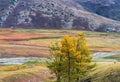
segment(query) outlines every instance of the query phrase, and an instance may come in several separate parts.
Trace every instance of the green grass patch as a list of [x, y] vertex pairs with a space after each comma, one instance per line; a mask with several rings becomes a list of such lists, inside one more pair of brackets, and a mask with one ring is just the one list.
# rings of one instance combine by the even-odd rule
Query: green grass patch
[[22, 65], [24, 65], [28, 67], [31, 67], [43, 65], [46, 63], [42, 63], [37, 61], [31, 61], [33, 62], [29, 61], [31, 62], [27, 62]]
[[28, 29], [16, 28], [18, 29], [13, 29], [14, 32], [19, 33], [58, 33], [62, 31], [58, 30], [48, 29]]
[[34, 40], [47, 39], [59, 39], [63, 37], [61, 36], [54, 36], [56, 37], [52, 36], [54, 37], [50, 36], [52, 37], [47, 37], [35, 38], [30, 39], [30, 40]]
[[42, 63], [35, 61], [31, 62], [27, 62], [21, 65], [10, 65], [0, 66], [0, 72], [7, 71], [15, 71], [28, 68], [31, 68], [35, 66], [41, 66], [46, 64], [44, 63]]
[[26, 66], [24, 65], [9, 65], [7, 66], [0, 66], [0, 71], [14, 71], [26, 68]]

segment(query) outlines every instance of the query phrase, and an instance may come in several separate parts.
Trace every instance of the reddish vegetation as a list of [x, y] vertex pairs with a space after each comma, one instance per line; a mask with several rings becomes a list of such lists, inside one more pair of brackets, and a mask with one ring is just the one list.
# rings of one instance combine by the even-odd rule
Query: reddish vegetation
[[26, 40], [33, 39], [46, 38], [54, 36], [52, 37], [61, 36], [63, 35], [61, 33], [61, 35], [58, 33], [53, 34], [55, 33], [29, 33], [19, 32], [21, 33], [17, 32], [16, 32], [12, 29], [0, 29], [0, 41], [8, 41], [6, 42], [11, 41], [19, 41]]
[[15, 33], [13, 34], [1, 34], [0, 36], [0, 40], [21, 40], [35, 38], [39, 38], [41, 36], [37, 34], [19, 34]]
[[[3, 31], [4, 32], [0, 34], [0, 49], [1, 47], [0, 52], [2, 55], [0, 57], [14, 57], [18, 56], [33, 57], [48, 57], [48, 55], [49, 51], [47, 46], [43, 46], [39, 45], [39, 46], [37, 45], [28, 43], [27, 39], [28, 40], [37, 39], [44, 38], [48, 38], [52, 36], [54, 37], [59, 36], [59, 34], [55, 34], [57, 35], [50, 33], [40, 33], [36, 34], [32, 33], [13, 33], [9, 30], [5, 31], [7, 30]], [[25, 41], [25, 43], [21, 42], [24, 41]], [[38, 44], [37, 42], [36, 44]]]
[[[56, 33], [46, 32], [42, 33], [38, 32], [33, 33], [29, 32], [17, 32], [13, 30], [9, 29], [0, 29], [0, 54], [3, 54], [0, 57], [14, 57], [18, 56], [33, 57], [48, 57], [49, 55], [49, 51], [48, 47], [52, 41], [53, 43], [55, 38], [56, 39], [57, 37], [61, 37], [66, 34], [73, 35], [72, 33], [64, 31], [66, 32], [63, 32], [63, 31]], [[99, 47], [94, 46], [90, 46], [91, 51], [94, 52], [99, 52], [97, 51], [102, 52], [100, 51], [109, 52], [114, 50], [118, 50], [120, 48], [119, 46], [115, 48], [103, 47], [99, 46]], [[106, 38], [107, 36], [101, 37], [100, 35], [101, 39], [100, 40], [104, 39], [104, 37]], [[42, 41], [42, 38], [45, 38], [46, 40], [43, 39]], [[95, 37], [94, 38], [97, 42], [98, 40], [97, 41]], [[91, 37], [90, 37], [88, 38], [93, 38]], [[39, 39], [40, 39], [41, 39], [40, 42]], [[36, 40], [37, 38], [38, 40]]]
[[9, 76], [4, 79], [3, 78], [3, 82], [50, 82], [48, 80], [50, 76], [51, 78], [51, 75], [49, 71], [48, 70], [44, 70], [44, 71], [36, 73], [28, 73], [22, 74], [18, 74], [11, 76]]

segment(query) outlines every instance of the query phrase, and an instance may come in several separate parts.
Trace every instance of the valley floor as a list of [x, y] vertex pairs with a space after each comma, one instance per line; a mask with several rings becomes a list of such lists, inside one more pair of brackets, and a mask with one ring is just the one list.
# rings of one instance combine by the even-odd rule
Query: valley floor
[[[120, 50], [120, 34], [114, 33], [94, 32], [86, 31], [66, 30], [57, 30], [31, 29], [0, 29], [0, 60], [4, 58], [15, 58], [28, 57], [47, 58], [50, 56], [49, 53], [49, 48], [48, 48], [50, 44], [60, 40], [64, 35], [72, 35], [72, 36], [79, 32], [84, 32], [86, 36], [87, 43], [91, 51], [91, 54], [102, 53], [108, 53], [106, 56], [102, 55], [97, 55], [93, 57], [99, 59], [103, 59], [97, 62], [96, 61], [97, 65], [96, 70], [92, 72], [87, 76], [92, 78], [93, 82], [101, 82], [99, 81], [103, 80], [103, 82], [119, 82], [120, 80], [118, 77], [120, 74]], [[1, 82], [30, 82], [31, 80], [35, 80], [33, 82], [42, 82], [49, 82], [49, 77], [51, 77], [52, 78], [48, 68], [47, 68], [45, 63], [43, 62], [39, 63], [35, 61], [30, 62], [28, 61], [25, 63], [21, 65], [3, 65], [4, 62], [0, 61], [1, 66], [0, 67], [0, 76]], [[109, 81], [111, 77], [113, 80]], [[112, 53], [115, 53], [111, 55], [108, 55]], [[113, 81], [115, 80], [113, 79], [117, 79], [117, 81]], [[106, 61], [106, 60], [110, 60], [111, 61]], [[104, 59], [105, 61], [102, 60]]]

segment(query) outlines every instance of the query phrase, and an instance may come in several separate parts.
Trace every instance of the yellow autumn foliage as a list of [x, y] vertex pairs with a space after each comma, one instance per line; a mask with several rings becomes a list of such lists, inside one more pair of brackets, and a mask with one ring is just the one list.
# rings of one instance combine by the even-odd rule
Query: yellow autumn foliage
[[54, 72], [57, 78], [57, 82], [80, 82], [81, 78], [83, 78], [91, 68], [92, 67], [91, 64], [92, 57], [90, 56], [90, 52], [88, 46], [87, 46], [84, 33], [80, 33], [76, 36], [71, 36], [65, 35], [61, 41], [61, 43], [59, 44], [57, 43], [51, 46], [50, 45], [51, 57], [52, 62], [48, 63], [48, 66], [52, 72]]

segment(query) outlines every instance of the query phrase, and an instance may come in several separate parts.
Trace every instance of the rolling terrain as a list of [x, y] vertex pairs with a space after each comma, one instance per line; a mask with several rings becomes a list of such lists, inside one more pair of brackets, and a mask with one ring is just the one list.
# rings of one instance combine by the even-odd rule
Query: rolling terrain
[[120, 20], [120, 0], [83, 0], [85, 1], [81, 0], [76, 0], [81, 6], [82, 4], [82, 7], [86, 10], [90, 12], [92, 12], [105, 17], [115, 20]]
[[52, 43], [60, 42], [64, 35], [76, 36], [78, 32], [83, 32], [86, 37], [87, 44], [91, 52], [90, 54], [93, 58], [91, 63], [96, 63], [96, 67], [91, 70], [84, 78], [80, 78], [84, 81], [81, 82], [89, 82], [87, 81], [96, 82], [120, 82], [120, 77], [119, 79], [120, 73], [120, 0], [0, 0], [0, 82], [55, 82], [55, 74], [51, 73], [47, 66], [47, 63], [52, 61], [48, 59], [51, 57], [49, 47]]
[[[115, 53], [113, 52], [119, 51], [120, 47], [120, 35], [116, 33], [112, 32], [108, 33], [102, 32], [80, 31], [74, 30], [55, 30], [33, 29], [0, 29], [0, 61], [1, 61], [2, 58], [6, 59], [13, 58], [11, 61], [11, 63], [4, 65], [5, 62], [0, 62], [0, 78], [0, 82], [27, 82], [31, 81], [35, 82], [39, 81], [48, 82], [51, 80], [53, 80], [54, 75], [50, 74], [49, 70], [46, 66], [46, 63], [44, 62], [40, 62], [38, 61], [39, 59], [32, 61], [26, 61], [26, 63], [23, 62], [22, 64], [13, 64], [14, 62], [12, 61], [21, 62], [17, 60], [19, 57], [21, 61], [23, 61], [22, 57], [28, 58], [32, 57], [33, 58], [47, 58], [50, 56], [48, 46], [52, 43], [56, 42], [57, 41], [59, 42], [62, 37], [67, 34], [68, 35], [76, 35], [76, 33], [80, 32], [84, 32], [86, 36], [87, 43], [91, 51], [91, 54], [99, 53], [104, 54], [104, 56], [98, 56], [101, 54], [99, 54], [95, 56], [96, 58], [99, 57], [97, 60], [93, 60], [93, 62], [96, 61], [97, 66], [85, 78], [82, 79], [85, 80], [89, 78], [93, 81], [91, 82], [101, 82], [99, 81], [105, 82], [109, 82], [120, 81], [119, 77], [120, 71], [120, 67], [119, 63], [120, 59], [120, 53]], [[98, 60], [102, 58], [104, 61]], [[112, 55], [107, 55], [109, 54], [114, 54]]]
[[[90, 10], [89, 5], [88, 6], [89, 10], [86, 9], [83, 4], [85, 3], [85, 5], [88, 3], [92, 3], [92, 1], [90, 0], [91, 1], [74, 0], [65, 1], [67, 0], [9, 0], [3, 1], [5, 0], [0, 0], [1, 3], [0, 4], [1, 9], [0, 10], [0, 26], [2, 27], [15, 28], [19, 27], [24, 28], [36, 28], [53, 29], [51, 28], [58, 29], [77, 29], [97, 31], [111, 32], [120, 32], [120, 26], [119, 21], [110, 19], [102, 16], [102, 15], [94, 13], [89, 11]], [[91, 10], [95, 10], [93, 9], [91, 8]], [[100, 3], [105, 3], [103, 2], [102, 2]], [[103, 1], [105, 0], [101, 0]], [[94, 2], [93, 4], [95, 4]]]
[[[23, 55], [24, 56], [33, 56], [40, 57], [44, 56], [47, 57], [49, 52], [48, 46], [53, 42], [60, 41], [60, 40], [63, 36], [67, 34], [70, 35], [74, 35], [78, 32], [82, 32], [81, 31], [71, 30], [50, 30], [34, 29], [1, 29], [0, 32], [0, 53], [3, 54], [19, 56]], [[87, 31], [83, 31], [86, 35], [88, 37], [86, 37], [88, 44], [88, 45], [92, 51], [115, 51], [119, 50], [120, 46], [118, 45], [120, 45], [119, 40], [120, 42], [120, 35], [115, 33], [106, 33], [92, 32], [94, 33]], [[44, 51], [45, 49], [46, 53], [45, 53], [41, 51]]]

